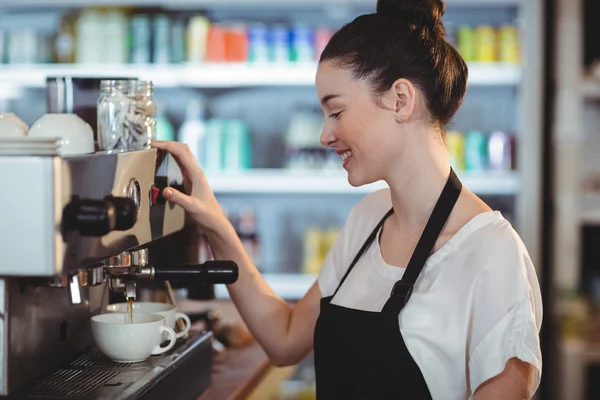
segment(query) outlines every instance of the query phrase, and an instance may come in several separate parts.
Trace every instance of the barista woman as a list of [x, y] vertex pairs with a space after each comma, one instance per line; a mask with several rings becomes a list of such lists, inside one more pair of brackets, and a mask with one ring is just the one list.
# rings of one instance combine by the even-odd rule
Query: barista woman
[[316, 92], [326, 117], [320, 141], [338, 152], [353, 187], [384, 180], [390, 187], [366, 196], [353, 209], [324, 263], [317, 281], [299, 302], [291, 307], [270, 289], [250, 260], [186, 145], [169, 142], [154, 142], [154, 146], [171, 152], [184, 170], [189, 196], [168, 188], [163, 193], [167, 199], [184, 207], [205, 231], [216, 258], [234, 260], [240, 268], [239, 280], [227, 289], [250, 330], [275, 365], [295, 364], [314, 349], [318, 398], [323, 399], [468, 399], [502, 400], [530, 398], [538, 386], [541, 373], [541, 354], [538, 336], [543, 314], [538, 280], [526, 248], [507, 220], [463, 186], [449, 165], [444, 142], [444, 128], [460, 106], [466, 89], [468, 69], [458, 52], [447, 42], [441, 19], [445, 5], [439, 0], [379, 0], [375, 14], [362, 15], [340, 29], [332, 38], [321, 56], [316, 77]]

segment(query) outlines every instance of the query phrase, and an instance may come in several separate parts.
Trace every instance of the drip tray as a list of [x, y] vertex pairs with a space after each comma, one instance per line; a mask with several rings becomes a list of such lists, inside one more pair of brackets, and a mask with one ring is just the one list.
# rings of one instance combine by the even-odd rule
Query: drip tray
[[211, 333], [192, 334], [189, 339], [177, 343], [172, 350], [161, 355], [153, 356], [141, 363], [115, 363], [102, 354], [96, 347], [92, 347], [64, 366], [32, 382], [9, 399], [36, 399], [117, 400], [142, 399], [146, 400], [163, 399], [171, 397], [179, 400], [190, 399], [197, 399], [210, 384], [212, 357]]

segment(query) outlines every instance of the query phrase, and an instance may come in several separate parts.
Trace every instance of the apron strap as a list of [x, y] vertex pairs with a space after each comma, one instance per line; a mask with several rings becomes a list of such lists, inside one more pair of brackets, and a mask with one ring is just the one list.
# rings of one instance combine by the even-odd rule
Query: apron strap
[[379, 231], [387, 218], [394, 212], [393, 208], [387, 212], [374, 229], [366, 240], [353, 260], [337, 287], [335, 291], [331, 297], [334, 298], [338, 291], [355, 265], [364, 253], [374, 241]]
[[382, 313], [391, 313], [397, 316], [409, 299], [412, 293], [413, 287], [434, 247], [437, 240], [460, 194], [462, 188], [462, 184], [451, 168], [449, 177], [419, 240], [401, 280], [397, 281], [394, 285], [390, 297], [383, 308]]

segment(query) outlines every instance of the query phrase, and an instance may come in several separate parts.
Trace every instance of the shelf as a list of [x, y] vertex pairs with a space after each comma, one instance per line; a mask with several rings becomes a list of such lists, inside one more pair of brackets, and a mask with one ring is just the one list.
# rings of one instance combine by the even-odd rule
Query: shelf
[[[298, 300], [302, 298], [315, 282], [317, 278], [317, 275], [294, 274], [286, 274], [266, 273], [262, 275], [267, 283], [275, 292], [278, 295], [285, 300]], [[218, 299], [228, 299], [229, 295], [227, 288], [223, 285], [215, 285], [215, 297]]]
[[[207, 178], [211, 187], [216, 194], [260, 194], [271, 193], [286, 194], [290, 193], [297, 194], [365, 194], [388, 186], [382, 181], [359, 187], [353, 187], [347, 182], [347, 174], [343, 171], [297, 171], [281, 169], [256, 169], [234, 173], [213, 173], [207, 172]], [[456, 172], [466, 188], [480, 195], [514, 195], [520, 190], [520, 181], [517, 173], [478, 173]]]
[[[44, 88], [46, 76], [101, 77], [136, 77], [140, 79], [152, 80], [157, 87], [183, 87], [216, 88], [263, 86], [314, 86], [316, 63], [288, 64], [241, 64], [237, 63], [207, 64], [154, 65], [73, 64], [5, 65], [0, 66], [0, 83], [9, 84], [15, 88], [25, 87]], [[469, 63], [469, 84], [487, 86], [511, 86], [518, 85], [521, 79], [521, 68], [516, 65], [493, 63]]]
[[477, 86], [516, 86], [521, 82], [522, 76], [521, 68], [519, 65], [498, 63], [478, 63], [473, 62], [468, 63], [469, 75], [468, 85]]

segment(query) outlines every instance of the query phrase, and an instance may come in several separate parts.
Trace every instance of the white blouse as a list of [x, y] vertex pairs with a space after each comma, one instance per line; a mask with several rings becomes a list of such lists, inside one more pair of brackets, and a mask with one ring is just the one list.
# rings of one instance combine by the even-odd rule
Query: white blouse
[[[539, 336], [542, 320], [542, 304], [539, 284], [534, 267], [523, 243], [508, 221], [497, 210], [480, 214], [467, 223], [437, 251], [430, 256], [414, 287], [412, 297], [399, 315], [399, 327], [409, 351], [420, 368], [434, 400], [469, 399], [482, 383], [502, 372], [509, 358], [517, 357], [535, 367], [531, 395], [537, 390], [540, 381], [542, 364]], [[383, 189], [367, 196], [353, 208], [347, 221], [325, 260], [317, 280], [323, 297], [332, 295], [356, 254], [368, 236], [391, 206], [390, 189]], [[356, 265], [332, 301], [336, 305], [368, 311], [381, 311], [391, 292], [394, 283], [402, 278], [405, 268], [388, 265], [383, 259], [379, 245], [379, 240], [375, 240]]]

